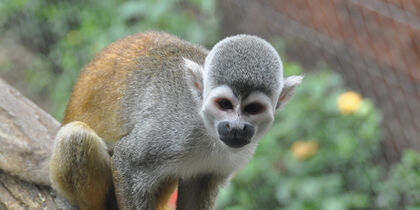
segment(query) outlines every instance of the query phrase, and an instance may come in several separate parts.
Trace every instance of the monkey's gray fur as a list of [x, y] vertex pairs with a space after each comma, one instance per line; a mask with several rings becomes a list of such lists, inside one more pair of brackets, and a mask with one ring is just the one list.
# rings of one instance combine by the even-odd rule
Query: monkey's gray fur
[[[141, 57], [138, 61], [139, 70], [132, 75], [122, 106], [132, 132], [116, 143], [113, 158], [113, 165], [123, 177], [119, 184], [125, 202], [124, 206], [130, 206], [139, 209], [152, 209], [154, 201], [150, 200], [159, 183], [167, 179], [180, 178], [191, 178], [195, 176], [211, 174], [215, 170], [206, 163], [207, 156], [211, 155], [214, 143], [210, 140], [205, 131], [199, 116], [197, 113], [200, 105], [193, 98], [185, 78], [187, 73], [184, 63], [184, 57], [198, 63], [203, 63], [207, 53], [206, 49], [184, 42], [179, 43], [163, 43], [150, 52], [150, 56]], [[199, 203], [189, 205], [196, 207], [184, 209], [204, 209], [198, 207]], [[191, 168], [198, 164], [202, 166], [199, 170]], [[201, 196], [194, 193], [187, 196]], [[142, 70], [141, 66], [149, 66]], [[166, 57], [162, 60], [156, 57]]]
[[[120, 195], [121, 206], [131, 209], [154, 209], [154, 200], [153, 195], [161, 183], [174, 179], [179, 180], [179, 188], [178, 209], [213, 209], [219, 186], [225, 182], [251, 158], [259, 139], [253, 139], [250, 144], [238, 149], [226, 146], [204, 124], [202, 111], [205, 99], [213, 88], [224, 85], [230, 88], [236, 97], [245, 100], [253, 91], [259, 91], [268, 96], [275, 107], [283, 86], [282, 63], [277, 53], [270, 44], [258, 37], [246, 35], [238, 35], [220, 41], [209, 53], [206, 49], [183, 41], [178, 42], [160, 43], [146, 56], [138, 58], [138, 69], [130, 77], [126, 94], [121, 103], [123, 115], [128, 123], [126, 128], [132, 131], [115, 144], [112, 166], [117, 177], [116, 190]], [[203, 94], [195, 94], [189, 78], [197, 77], [196, 72], [204, 71], [199, 83], [204, 90]], [[264, 126], [263, 131], [271, 125], [272, 119], [268, 119]], [[186, 64], [188, 62], [197, 63], [196, 67]], [[299, 84], [302, 78], [294, 78]]]
[[[101, 52], [85, 67], [76, 83], [65, 114], [62, 127], [56, 136], [56, 143], [50, 163], [50, 176], [53, 187], [65, 197], [83, 210], [116, 208], [123, 209], [165, 209], [169, 197], [178, 182], [177, 209], [185, 210], [213, 209], [219, 187], [228, 181], [234, 173], [245, 165], [252, 156], [260, 140], [273, 123], [275, 112], [283, 107], [301, 81], [302, 76], [294, 76], [283, 79], [282, 63], [279, 56], [270, 44], [257, 36], [239, 35], [227, 38], [216, 44], [210, 52], [202, 47], [187, 42], [165, 33], [149, 32], [126, 37], [111, 44]], [[116, 197], [117, 204], [109, 199]]]
[[248, 35], [237, 35], [223, 40], [214, 46], [214, 50], [210, 53], [206, 60], [205, 67], [206, 71], [205, 73], [208, 77], [208, 81], [212, 81], [209, 85], [209, 89], [222, 84], [226, 84], [233, 88], [235, 95], [247, 96], [251, 91], [260, 90], [271, 96], [273, 94], [278, 94], [278, 90], [282, 87], [282, 63], [275, 49], [266, 41], [257, 37]]

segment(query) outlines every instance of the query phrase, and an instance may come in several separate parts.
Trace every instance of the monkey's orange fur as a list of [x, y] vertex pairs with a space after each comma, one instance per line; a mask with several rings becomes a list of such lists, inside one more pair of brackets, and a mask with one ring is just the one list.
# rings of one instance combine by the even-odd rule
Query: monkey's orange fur
[[[56, 164], [50, 164], [50, 175], [53, 177], [52, 182], [53, 186], [63, 195], [73, 203], [77, 203], [81, 210], [98, 210], [106, 208], [106, 203], [104, 199], [107, 195], [112, 186], [111, 184], [112, 180], [109, 155], [105, 148], [104, 144], [98, 135], [83, 122], [73, 122], [61, 128], [62, 132], [57, 136], [56, 141], [57, 147], [51, 158], [51, 162]], [[75, 147], [70, 150], [67, 146], [70, 144], [79, 144], [83, 141], [83, 146]]]
[[[148, 32], [129, 36], [111, 44], [96, 56], [93, 61], [86, 66], [81, 73], [80, 78], [76, 83], [64, 116], [63, 125], [73, 121], [80, 121], [85, 123], [99, 135], [104, 141], [113, 143], [117, 141], [127, 134], [129, 130], [123, 126], [124, 120], [121, 115], [119, 102], [124, 95], [126, 88], [127, 79], [133, 71], [138, 70], [136, 63], [137, 58], [141, 56], [148, 55], [148, 52], [154, 44], [164, 40], [173, 39], [177, 39], [164, 33], [152, 32]], [[167, 186], [160, 186], [156, 203], [157, 209], [163, 210], [167, 208], [167, 204], [170, 197], [178, 184], [174, 181], [165, 184]], [[102, 193], [88, 192], [79, 192], [94, 195], [103, 196]], [[94, 185], [101, 185], [104, 183], [91, 183]], [[114, 181], [118, 181], [118, 177], [114, 177]], [[91, 172], [90, 176], [97, 176]], [[96, 177], [90, 177], [93, 181]], [[105, 199], [102, 197], [94, 199]], [[116, 192], [118, 198], [118, 192]]]

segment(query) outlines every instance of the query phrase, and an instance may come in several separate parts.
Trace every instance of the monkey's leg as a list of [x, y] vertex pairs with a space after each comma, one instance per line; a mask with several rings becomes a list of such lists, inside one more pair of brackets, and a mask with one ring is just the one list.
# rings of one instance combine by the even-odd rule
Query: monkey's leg
[[115, 187], [115, 191], [117, 199], [119, 209], [122, 210], [136, 209], [143, 210], [156, 210], [156, 199], [155, 195], [158, 190], [159, 175], [153, 172], [153, 170], [149, 171], [146, 167], [144, 169], [142, 165], [132, 165], [130, 160], [120, 157], [121, 154], [114, 149], [114, 154], [112, 158], [112, 169]]
[[215, 202], [220, 186], [226, 179], [223, 177], [209, 174], [195, 177], [185, 180], [180, 179], [178, 189], [177, 210], [193, 210], [197, 209], [204, 210], [210, 210], [214, 209]]
[[110, 166], [110, 157], [107, 151], [107, 147], [100, 137], [91, 129], [85, 123], [74, 121], [62, 127], [57, 134], [56, 139], [55, 146], [50, 164], [50, 177], [54, 188], [61, 194], [70, 201], [79, 206], [81, 210], [87, 210], [106, 209], [106, 197], [112, 187], [112, 178]]
[[122, 210], [132, 209], [145, 210], [154, 210], [167, 206], [163, 205], [168, 199], [175, 186], [176, 180], [168, 173], [167, 168], [169, 158], [164, 155], [169, 152], [160, 146], [161, 142], [150, 140], [154, 133], [147, 133], [147, 131], [141, 130], [144, 127], [137, 127], [129, 134], [125, 136], [114, 145], [114, 153], [112, 157], [112, 170], [116, 195], [119, 209]]

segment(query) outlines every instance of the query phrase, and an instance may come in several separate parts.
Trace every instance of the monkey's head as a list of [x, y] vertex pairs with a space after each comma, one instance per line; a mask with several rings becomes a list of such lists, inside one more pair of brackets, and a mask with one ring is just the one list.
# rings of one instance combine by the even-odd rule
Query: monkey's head
[[186, 58], [186, 65], [189, 70], [188, 79], [191, 90], [200, 103], [200, 115], [209, 134], [217, 138], [230, 148], [239, 148], [244, 147], [248, 144], [258, 142], [270, 127], [274, 119], [275, 112], [281, 109], [294, 92], [295, 87], [300, 84], [303, 78], [302, 76], [294, 76], [283, 79], [282, 62], [275, 49], [267, 42], [259, 37], [247, 35], [238, 35], [224, 39], [215, 45], [206, 58], [204, 68]]

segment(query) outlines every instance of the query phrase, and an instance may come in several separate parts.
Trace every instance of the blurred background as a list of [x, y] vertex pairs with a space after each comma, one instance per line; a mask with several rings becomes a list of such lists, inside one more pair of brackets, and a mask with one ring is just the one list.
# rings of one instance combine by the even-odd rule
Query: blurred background
[[94, 55], [108, 44], [127, 35], [148, 30], [162, 30], [210, 48], [220, 39], [233, 34], [244, 33], [258, 35], [270, 41], [283, 58], [286, 75], [305, 74], [305, 79], [293, 100], [276, 117], [276, 123], [262, 141], [253, 160], [221, 192], [218, 202], [218, 209], [242, 210], [255, 209], [311, 210], [384, 209], [420, 209], [420, 2], [416, 0], [170, 0], [128, 0], [112, 1], [90, 0], [0, 0], [0, 77], [5, 80], [59, 120], [61, 120], [71, 89], [82, 67], [90, 61]]

